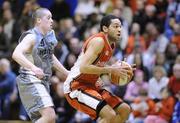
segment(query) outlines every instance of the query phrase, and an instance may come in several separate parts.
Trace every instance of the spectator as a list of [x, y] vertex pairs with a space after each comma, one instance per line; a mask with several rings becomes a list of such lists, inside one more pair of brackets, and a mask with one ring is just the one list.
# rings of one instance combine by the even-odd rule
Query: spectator
[[8, 48], [9, 44], [8, 44], [7, 40], [6, 36], [7, 37], [5, 33], [4, 32], [3, 26], [0, 22], [0, 42], [1, 40], [0, 47], [0, 56], [1, 58], [6, 57], [9, 55]]
[[174, 106], [175, 102], [175, 100], [171, 95], [167, 87], [163, 87], [165, 88], [162, 88], [160, 92], [162, 99], [162, 100], [156, 103], [156, 108], [155, 106], [156, 113], [153, 115], [151, 115], [147, 116], [147, 117], [144, 122], [145, 123], [168, 123], [170, 120], [172, 116]]
[[[57, 77], [59, 76], [53, 76], [51, 80], [53, 89], [54, 90], [53, 93], [54, 93], [53, 97], [53, 101], [55, 106], [55, 110], [57, 115], [57, 120], [56, 118], [57, 123], [69, 123], [73, 116], [75, 111], [69, 104], [65, 98], [64, 96], [63, 89], [63, 82], [61, 82], [59, 78]], [[59, 74], [58, 72], [57, 74]], [[69, 113], [70, 112], [72, 113]]]
[[55, 55], [59, 61], [63, 64], [64, 64], [66, 58], [69, 53], [69, 51], [67, 47], [67, 45], [66, 45], [61, 41], [60, 40], [55, 48]]
[[32, 15], [34, 11], [38, 6], [34, 6], [36, 5], [38, 5], [31, 0], [29, 0], [25, 2], [24, 5], [22, 12], [20, 16], [19, 23], [21, 23], [21, 32], [27, 31], [27, 30], [33, 26]]
[[81, 50], [82, 45], [81, 44], [79, 40], [80, 39], [75, 38], [71, 38], [69, 41], [69, 50], [71, 53], [75, 53], [74, 54], [77, 58]]
[[170, 78], [168, 86], [170, 90], [174, 95], [177, 94], [180, 89], [180, 63], [178, 63], [174, 65], [173, 68], [173, 74]]
[[155, 66], [163, 66], [161, 67], [165, 68], [166, 72], [169, 70], [169, 66], [166, 62], [166, 60], [165, 53], [157, 52], [156, 55], [155, 62]]
[[134, 55], [134, 64], [136, 64], [136, 68], [142, 70], [144, 73], [144, 80], [147, 81], [148, 81], [150, 77], [148, 68], [144, 65], [143, 58], [143, 54], [139, 53], [138, 53]]
[[17, 96], [17, 94], [15, 90], [15, 84], [16, 76], [11, 70], [11, 68], [9, 60], [2, 58], [4, 59], [0, 59], [0, 118], [4, 119], [8, 119], [10, 115], [9, 112], [10, 114], [10, 106], [11, 102], [15, 100]]
[[128, 43], [126, 49], [126, 54], [129, 54], [133, 52], [134, 51], [134, 47], [136, 46], [140, 46], [138, 47], [142, 48], [142, 51], [145, 51], [146, 47], [145, 48], [145, 43], [144, 39], [140, 34], [140, 25], [137, 23], [133, 23], [131, 29], [131, 33], [128, 38]]
[[177, 99], [177, 101], [174, 107], [174, 110], [172, 118], [172, 123], [180, 123], [180, 89], [176, 95], [175, 95]]
[[136, 6], [135, 9], [136, 9], [134, 13], [133, 20], [133, 22], [135, 22], [139, 24], [140, 24], [140, 33], [142, 34], [144, 31], [144, 27], [146, 24], [146, 19], [145, 21], [146, 16], [144, 10], [145, 12], [145, 8], [144, 1], [140, 0], [132, 0], [135, 2], [132, 4], [136, 4], [132, 6]]
[[94, 5], [96, 3], [92, 0], [80, 0], [77, 2], [79, 2], [75, 10], [75, 13], [81, 14], [86, 17], [95, 11], [96, 9]]
[[15, 20], [13, 16], [12, 12], [9, 8], [8, 10], [3, 11], [3, 22], [4, 20], [3, 24], [4, 32], [7, 36], [7, 41], [9, 46], [11, 44], [12, 34], [13, 26], [15, 22]]
[[166, 73], [165, 69], [161, 66], [155, 66], [153, 69], [153, 77], [149, 80], [148, 95], [149, 97], [155, 100], [156, 99], [160, 100], [161, 98], [162, 100], [162, 96], [160, 92], [161, 89], [167, 86], [169, 79], [166, 75]]
[[72, 69], [70, 68], [73, 67], [75, 62], [76, 62], [77, 59], [75, 54], [71, 53], [67, 55], [65, 63], [66, 63], [65, 66], [68, 70]]
[[134, 81], [132, 81], [132, 82], [128, 84], [126, 92], [124, 99], [129, 102], [131, 102], [136, 98], [139, 96], [139, 91], [142, 89], [146, 90], [148, 89], [148, 85], [147, 82], [144, 82], [144, 74], [142, 70], [136, 70], [134, 76]]
[[175, 64], [180, 64], [180, 55], [177, 55], [175, 62]]
[[135, 99], [131, 105], [133, 111], [132, 112], [132, 113], [134, 117], [133, 121], [131, 122], [134, 123], [143, 123], [144, 120], [148, 115], [153, 114], [154, 114], [155, 110], [155, 103], [152, 99], [151, 100], [148, 96], [147, 90], [142, 88], [141, 90], [140, 88], [139, 95], [136, 99], [135, 97]]
[[2, 18], [4, 16], [2, 15], [5, 10], [11, 10], [12, 8], [10, 1], [5, 0], [7, 1], [2, 0], [4, 1], [2, 4], [2, 8], [0, 10], [0, 17]]
[[171, 39], [172, 43], [175, 43], [177, 45], [179, 52], [180, 50], [180, 25], [178, 24], [174, 24], [174, 28], [173, 26], [174, 30], [174, 34]]
[[172, 70], [176, 57], [178, 54], [178, 50], [177, 45], [173, 43], [169, 43], [167, 47], [165, 52], [166, 56], [166, 62], [169, 66], [168, 76], [171, 76], [173, 74], [173, 70]]

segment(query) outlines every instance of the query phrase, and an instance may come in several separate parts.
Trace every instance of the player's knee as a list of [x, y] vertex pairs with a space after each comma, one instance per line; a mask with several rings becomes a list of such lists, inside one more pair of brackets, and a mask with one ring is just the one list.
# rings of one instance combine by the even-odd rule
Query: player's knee
[[116, 115], [116, 113], [113, 109], [112, 111], [109, 111], [107, 117], [108, 120], [111, 121], [114, 119], [115, 119]]
[[56, 117], [56, 116], [55, 112], [53, 108], [49, 108], [47, 109], [43, 112], [42, 117], [44, 117], [48, 123], [55, 123]]
[[116, 112], [108, 105], [106, 105], [100, 112], [100, 114], [99, 114], [101, 118], [102, 119], [106, 121], [108, 122], [106, 123], [111, 123], [112, 122], [113, 123], [112, 120], [115, 119], [116, 115]]
[[56, 117], [55, 111], [54, 110], [50, 111], [47, 115], [47, 119], [48, 117], [47, 121], [48, 119], [49, 123], [55, 123]]
[[123, 117], [128, 117], [131, 111], [131, 109], [129, 105], [125, 103], [122, 103], [118, 108], [119, 115], [120, 114], [125, 116]]

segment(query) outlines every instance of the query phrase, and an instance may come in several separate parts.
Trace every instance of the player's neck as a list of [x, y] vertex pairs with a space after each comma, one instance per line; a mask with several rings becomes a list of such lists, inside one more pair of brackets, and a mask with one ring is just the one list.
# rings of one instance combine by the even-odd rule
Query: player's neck
[[41, 27], [37, 26], [34, 28], [38, 28], [37, 29], [42, 35], [46, 35], [48, 31], [43, 30]]
[[116, 42], [114, 39], [107, 35], [106, 36], [108, 40], [110, 45], [114, 43], [115, 42]]
[[112, 38], [107, 35], [106, 33], [102, 32], [105, 36], [106, 40], [108, 41], [110, 45], [115, 42]]

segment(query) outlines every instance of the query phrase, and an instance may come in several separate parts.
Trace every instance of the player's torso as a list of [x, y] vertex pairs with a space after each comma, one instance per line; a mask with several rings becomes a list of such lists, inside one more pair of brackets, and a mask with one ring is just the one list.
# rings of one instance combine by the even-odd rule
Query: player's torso
[[[23, 36], [20, 37], [19, 42], [20, 41], [24, 38], [20, 38], [23, 37], [24, 37], [28, 34], [34, 34], [36, 37], [35, 43], [31, 53], [27, 53], [25, 54], [26, 58], [38, 67], [42, 69], [43, 69], [44, 73], [48, 76], [51, 76], [52, 72], [51, 70], [52, 64], [52, 55], [54, 52], [54, 47], [56, 46], [57, 42], [57, 40], [56, 39], [53, 31], [48, 33], [48, 34], [44, 36], [35, 28], [32, 29], [28, 31], [21, 35]], [[25, 69], [22, 69], [21, 72], [25, 72], [23, 70]]]
[[[103, 38], [104, 42], [104, 47], [103, 49], [96, 59], [93, 63], [93, 65], [95, 65], [99, 67], [104, 67], [111, 57], [113, 53], [114, 45], [113, 48], [111, 47], [104, 34], [103, 33], [99, 33], [97, 34], [92, 36], [85, 41], [82, 52], [79, 57], [75, 64], [72, 68], [66, 81], [66, 85], [67, 83], [71, 85], [71, 88], [69, 85], [69, 88], [74, 89], [81, 88], [81, 90], [84, 86], [89, 87], [94, 87], [96, 82], [98, 79], [100, 75], [92, 74], [84, 74], [80, 73], [80, 67], [81, 61], [86, 50], [88, 44], [91, 40], [92, 39], [96, 37], [100, 37]], [[74, 82], [71, 81], [74, 80]]]

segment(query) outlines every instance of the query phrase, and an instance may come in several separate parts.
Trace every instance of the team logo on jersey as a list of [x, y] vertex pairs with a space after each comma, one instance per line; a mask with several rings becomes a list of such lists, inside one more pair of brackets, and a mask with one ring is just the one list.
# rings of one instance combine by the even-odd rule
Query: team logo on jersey
[[51, 58], [52, 55], [54, 50], [53, 47], [53, 43], [52, 42], [48, 43], [44, 40], [46, 39], [42, 39], [39, 44], [37, 48], [38, 50], [38, 55], [43, 59], [47, 59]]

